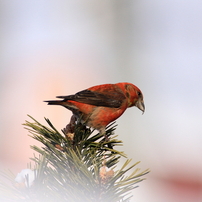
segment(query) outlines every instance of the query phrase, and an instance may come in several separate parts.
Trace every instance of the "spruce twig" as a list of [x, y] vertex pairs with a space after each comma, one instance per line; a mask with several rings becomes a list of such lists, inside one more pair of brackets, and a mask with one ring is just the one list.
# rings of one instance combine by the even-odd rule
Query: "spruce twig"
[[[117, 126], [113, 123], [107, 127], [106, 132], [107, 137], [109, 137], [109, 141], [106, 141], [104, 135], [98, 133], [80, 124], [76, 124], [73, 135], [69, 136], [62, 130], [63, 133], [59, 132], [53, 125], [49, 119], [45, 118], [48, 125], [48, 127], [41, 124], [29, 115], [33, 122], [26, 121], [24, 125], [29, 132], [31, 137], [43, 144], [42, 148], [35, 146], [30, 146], [34, 151], [39, 154], [38, 158], [36, 155], [31, 159], [34, 163], [35, 179], [32, 186], [20, 188], [13, 185], [11, 189], [8, 185], [0, 184], [0, 191], [6, 189], [10, 190], [14, 195], [15, 201], [58, 201], [56, 200], [72, 202], [92, 202], [96, 201], [105, 202], [126, 202], [131, 198], [130, 193], [132, 189], [136, 188], [138, 183], [145, 179], [141, 178], [150, 171], [146, 170], [141, 172], [136, 168], [128, 177], [126, 174], [137, 166], [138, 162], [130, 166], [131, 160], [126, 160], [123, 166], [119, 170], [117, 165], [121, 157], [125, 157], [124, 153], [113, 148], [122, 145], [122, 141], [115, 139], [117, 137], [113, 134]], [[9, 180], [13, 182], [13, 177]], [[29, 181], [29, 178], [25, 179]]]

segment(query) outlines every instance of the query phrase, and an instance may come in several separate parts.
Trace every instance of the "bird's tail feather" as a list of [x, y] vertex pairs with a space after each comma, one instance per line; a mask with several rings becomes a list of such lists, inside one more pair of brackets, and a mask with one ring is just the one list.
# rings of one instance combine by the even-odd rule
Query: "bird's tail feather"
[[47, 105], [63, 105], [63, 101], [57, 100], [51, 100], [49, 101], [43, 101], [46, 102], [49, 104]]

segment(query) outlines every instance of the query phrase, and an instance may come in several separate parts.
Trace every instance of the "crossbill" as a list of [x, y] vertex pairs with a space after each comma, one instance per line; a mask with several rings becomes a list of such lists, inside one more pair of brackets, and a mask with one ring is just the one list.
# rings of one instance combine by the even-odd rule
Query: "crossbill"
[[145, 108], [143, 99], [143, 95], [140, 89], [136, 86], [131, 83], [123, 82], [122, 83], [110, 84], [106, 84], [94, 86], [87, 89], [79, 92], [73, 95], [61, 96], [56, 97], [64, 100], [56, 100], [44, 101], [49, 103], [47, 105], [59, 105], [63, 106], [68, 109], [71, 110], [76, 119], [81, 121], [81, 123], [93, 128], [99, 130], [101, 134], [105, 134], [105, 129], [107, 125], [115, 120], [121, 116], [127, 108], [135, 106], [141, 110], [144, 113]]

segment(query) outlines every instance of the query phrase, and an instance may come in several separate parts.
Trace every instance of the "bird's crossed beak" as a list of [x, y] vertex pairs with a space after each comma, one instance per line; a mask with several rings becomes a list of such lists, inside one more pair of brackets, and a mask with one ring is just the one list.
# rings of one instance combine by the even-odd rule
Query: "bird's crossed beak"
[[144, 114], [145, 108], [144, 101], [139, 99], [136, 103], [136, 107], [138, 107]]

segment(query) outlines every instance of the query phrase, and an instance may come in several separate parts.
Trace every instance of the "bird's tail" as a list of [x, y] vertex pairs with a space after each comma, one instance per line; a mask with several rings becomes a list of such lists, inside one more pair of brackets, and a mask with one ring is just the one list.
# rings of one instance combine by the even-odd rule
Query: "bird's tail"
[[47, 105], [63, 105], [65, 103], [63, 101], [59, 100], [51, 100], [47, 101], [43, 101], [46, 102], [49, 104]]

